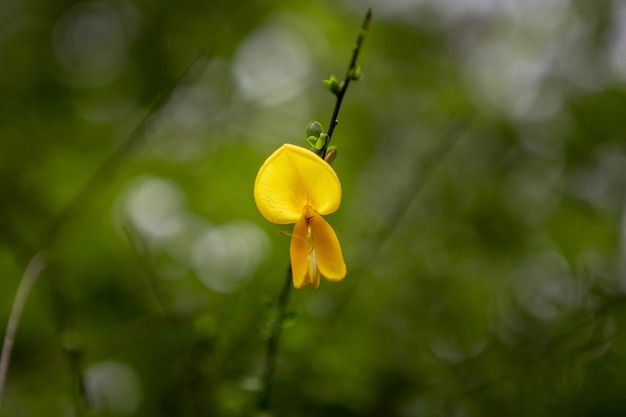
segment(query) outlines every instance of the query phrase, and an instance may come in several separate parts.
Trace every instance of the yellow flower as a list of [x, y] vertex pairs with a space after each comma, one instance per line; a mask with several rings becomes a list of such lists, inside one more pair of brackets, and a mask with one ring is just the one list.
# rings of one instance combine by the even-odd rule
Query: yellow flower
[[288, 224], [295, 223], [290, 246], [290, 254], [293, 283], [296, 288], [300, 288], [309, 283], [317, 290], [320, 280], [320, 274], [330, 280], [337, 281], [342, 280], [346, 274], [346, 267], [339, 242], [333, 228], [320, 216], [335, 212], [339, 207], [341, 199], [341, 186], [337, 175], [327, 162], [312, 152], [304, 148], [289, 144], [284, 144], [269, 157], [261, 167], [256, 178], [254, 189], [255, 201], [260, 212], [268, 221], [279, 224]]

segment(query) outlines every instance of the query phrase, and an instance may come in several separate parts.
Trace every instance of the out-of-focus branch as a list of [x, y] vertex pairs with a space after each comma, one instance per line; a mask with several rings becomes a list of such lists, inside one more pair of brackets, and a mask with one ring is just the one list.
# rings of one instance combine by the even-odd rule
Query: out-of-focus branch
[[46, 267], [46, 263], [41, 253], [36, 253], [28, 264], [18, 286], [9, 318], [0, 357], [0, 405], [1, 405], [10, 359], [11, 353], [15, 338], [15, 336], [24, 307], [29, 294], [37, 278]]

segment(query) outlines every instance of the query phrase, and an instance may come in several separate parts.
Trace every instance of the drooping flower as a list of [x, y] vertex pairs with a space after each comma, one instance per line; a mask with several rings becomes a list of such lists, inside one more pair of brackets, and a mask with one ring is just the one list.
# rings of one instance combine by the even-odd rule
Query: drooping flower
[[269, 157], [261, 167], [257, 175], [254, 188], [255, 201], [260, 212], [268, 221], [279, 224], [288, 224], [295, 223], [290, 244], [290, 254], [293, 282], [296, 289], [310, 283], [315, 290], [320, 284], [320, 274], [332, 281], [342, 280], [346, 274], [346, 267], [338, 239], [333, 229], [321, 216], [337, 211], [341, 200], [341, 185], [335, 172], [326, 161], [307, 149], [289, 144], [284, 144]]

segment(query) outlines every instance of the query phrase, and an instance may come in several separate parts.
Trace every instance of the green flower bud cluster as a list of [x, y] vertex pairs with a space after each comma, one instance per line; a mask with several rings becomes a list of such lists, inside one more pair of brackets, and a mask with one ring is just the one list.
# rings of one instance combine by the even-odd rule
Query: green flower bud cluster
[[328, 139], [328, 135], [324, 131], [322, 126], [318, 121], [313, 121], [309, 123], [306, 129], [307, 142], [313, 147], [316, 152], [322, 150], [325, 146]]
[[311, 146], [310, 150], [322, 157], [325, 149], [325, 154], [324, 158], [329, 164], [335, 159], [337, 152], [337, 147], [333, 146], [327, 146], [329, 140], [330, 140], [329, 136], [325, 133], [321, 124], [317, 121], [311, 121], [307, 126], [305, 133], [307, 137], [307, 143]]

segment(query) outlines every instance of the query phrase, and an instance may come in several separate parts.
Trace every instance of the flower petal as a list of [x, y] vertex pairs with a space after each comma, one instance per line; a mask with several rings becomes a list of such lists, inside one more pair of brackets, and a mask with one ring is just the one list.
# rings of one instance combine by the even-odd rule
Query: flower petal
[[316, 255], [316, 259], [319, 270], [323, 276], [330, 280], [337, 281], [342, 280], [346, 274], [346, 266], [343, 257], [339, 241], [332, 227], [317, 213], [312, 210], [307, 210], [306, 216], [309, 218], [309, 225], [311, 232]]
[[305, 207], [309, 206], [318, 213], [322, 215], [332, 213], [338, 209], [341, 199], [341, 187], [338, 177], [330, 165], [314, 153], [304, 148], [289, 144], [284, 144], [269, 157], [261, 167], [256, 178], [254, 189], [255, 201], [259, 210], [264, 217], [271, 222], [279, 224], [296, 223], [301, 217]]
[[305, 216], [303, 214], [295, 225], [293, 231], [290, 246], [290, 257], [293, 283], [296, 288], [301, 288], [309, 282], [308, 277], [308, 251], [309, 247], [307, 239], [307, 224]]
[[309, 245], [308, 261], [308, 265], [307, 274], [305, 280], [306, 282], [310, 282], [313, 289], [318, 289], [320, 282], [320, 272], [316, 257], [316, 253], [315, 249], [310, 246]]

